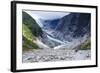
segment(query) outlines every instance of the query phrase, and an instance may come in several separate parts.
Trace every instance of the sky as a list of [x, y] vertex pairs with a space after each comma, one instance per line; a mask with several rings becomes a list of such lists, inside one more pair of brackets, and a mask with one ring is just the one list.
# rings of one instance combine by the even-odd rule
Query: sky
[[43, 27], [43, 25], [39, 19], [45, 20], [49, 20], [58, 19], [63, 17], [71, 13], [65, 12], [57, 12], [51, 11], [53, 12], [49, 11], [34, 11], [30, 10], [32, 11], [26, 10], [24, 11], [27, 13], [36, 20], [36, 22], [41, 26], [39, 27]]

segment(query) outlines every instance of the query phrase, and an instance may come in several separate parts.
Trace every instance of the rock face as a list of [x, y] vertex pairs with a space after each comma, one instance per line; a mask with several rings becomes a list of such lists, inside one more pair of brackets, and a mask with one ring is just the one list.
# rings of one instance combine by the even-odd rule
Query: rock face
[[[61, 43], [55, 42], [53, 39], [53, 42], [50, 38], [46, 37], [49, 36], [55, 39], [57, 39], [61, 41], [66, 43], [67, 42], [69, 43], [70, 41], [70, 44], [73, 44], [76, 42], [76, 43], [78, 42], [79, 44], [80, 40], [83, 41], [82, 43], [90, 37], [90, 26], [91, 28], [90, 24], [91, 26], [90, 21], [91, 15], [88, 13], [70, 13], [70, 14], [65, 16], [60, 19], [54, 20], [47, 20], [43, 21], [44, 27], [43, 26], [42, 30], [43, 28], [46, 33], [43, 34], [41, 38], [42, 38], [42, 42], [51, 47], [52, 48], [61, 44], [63, 43]], [[55, 20], [55, 24], [54, 26], [54, 22]], [[49, 35], [47, 34], [48, 32], [49, 34]], [[74, 45], [70, 45], [72, 46]]]
[[60, 19], [48, 20], [44, 20], [40, 19], [40, 21], [41, 21], [43, 25], [43, 29], [55, 29]]
[[50, 39], [51, 38], [49, 38], [47, 33], [43, 32], [42, 37], [39, 37], [40, 41], [42, 42], [51, 48], [52, 48], [56, 46], [60, 45], [60, 43]]
[[53, 33], [55, 37], [63, 41], [64, 40], [71, 41], [72, 38], [77, 38], [82, 37], [87, 34], [90, 34], [90, 26], [91, 28], [90, 23], [90, 14], [86, 13], [72, 13], [66, 16], [61, 19], [56, 27], [54, 32]]

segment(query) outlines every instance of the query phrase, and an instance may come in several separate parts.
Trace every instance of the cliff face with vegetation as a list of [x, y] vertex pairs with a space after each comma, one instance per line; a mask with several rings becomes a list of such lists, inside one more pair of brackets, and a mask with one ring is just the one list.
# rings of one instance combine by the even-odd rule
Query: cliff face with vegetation
[[37, 44], [35, 42], [37, 37], [41, 36], [42, 32], [41, 28], [40, 28], [36, 22], [30, 15], [25, 12], [22, 12], [23, 16], [22, 15], [23, 19], [22, 17], [23, 21], [22, 25], [23, 27], [22, 26], [23, 33], [22, 31], [23, 43], [23, 50], [26, 49], [35, 49], [39, 48]]

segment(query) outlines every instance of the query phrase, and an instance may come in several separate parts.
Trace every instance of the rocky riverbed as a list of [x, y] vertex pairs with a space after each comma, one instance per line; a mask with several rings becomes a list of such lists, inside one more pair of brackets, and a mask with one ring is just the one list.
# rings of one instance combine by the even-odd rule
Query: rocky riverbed
[[89, 50], [78, 50], [77, 52], [74, 50], [59, 49], [39, 49], [35, 50], [23, 51], [22, 56], [22, 62], [24, 63], [39, 62], [46, 62], [51, 61], [49, 62], [54, 61], [64, 61], [79, 60], [86, 60], [91, 59], [91, 51]]

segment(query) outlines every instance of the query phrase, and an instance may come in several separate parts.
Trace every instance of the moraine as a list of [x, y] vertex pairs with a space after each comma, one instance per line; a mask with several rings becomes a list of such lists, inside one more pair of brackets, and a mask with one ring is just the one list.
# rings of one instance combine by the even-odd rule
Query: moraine
[[46, 49], [48, 50], [44, 49], [39, 49], [37, 50], [32, 50], [25, 52], [24, 50], [22, 57], [23, 55], [22, 59], [23, 63], [38, 62], [47, 62], [51, 61], [49, 62], [56, 61], [71, 61], [75, 60], [73, 61], [80, 60], [87, 60], [91, 59], [91, 51], [89, 50], [80, 50], [76, 52], [74, 51], [76, 50], [72, 50], [60, 49], [55, 49], [57, 50], [53, 49]]

